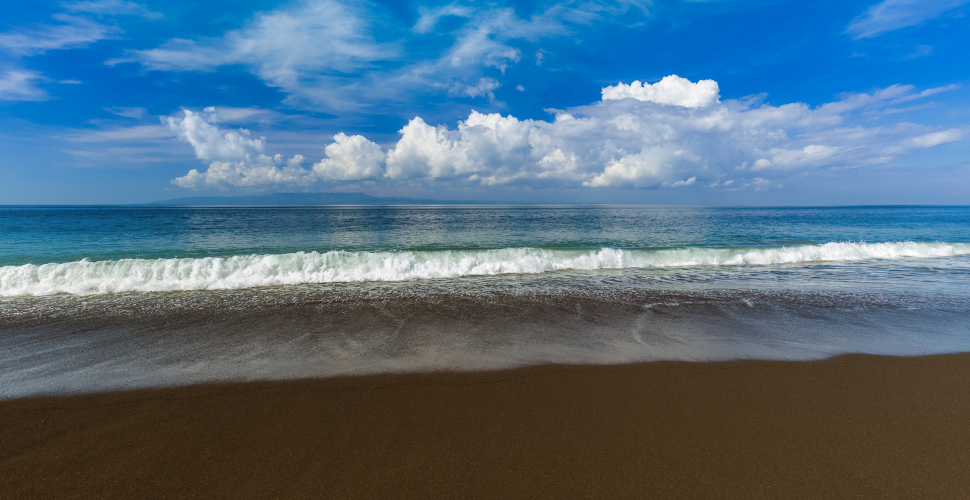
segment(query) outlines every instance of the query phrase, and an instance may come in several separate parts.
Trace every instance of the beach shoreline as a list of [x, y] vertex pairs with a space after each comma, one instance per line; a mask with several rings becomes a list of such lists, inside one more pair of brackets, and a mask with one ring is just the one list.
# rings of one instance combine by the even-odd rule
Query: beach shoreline
[[623, 365], [549, 365], [490, 372], [395, 374], [288, 381], [237, 383], [0, 401], [0, 496], [5, 498], [142, 497], [266, 498], [455, 497], [679, 497], [724, 498], [835, 497], [872, 498], [958, 497], [970, 489], [970, 353], [906, 358], [851, 354], [821, 361], [658, 362]]

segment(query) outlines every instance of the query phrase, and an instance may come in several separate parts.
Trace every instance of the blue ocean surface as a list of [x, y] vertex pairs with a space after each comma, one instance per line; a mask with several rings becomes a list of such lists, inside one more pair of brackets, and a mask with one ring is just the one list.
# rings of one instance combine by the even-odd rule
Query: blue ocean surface
[[331, 207], [0, 207], [0, 398], [230, 380], [254, 380], [396, 371], [479, 370], [547, 363], [617, 363], [659, 360], [814, 359], [852, 352], [899, 355], [970, 351], [970, 207], [839, 207], [807, 208], [619, 206], [339, 206]]
[[274, 255], [298, 252], [466, 250], [521, 248], [572, 249], [765, 248], [844, 242], [923, 242], [970, 243], [970, 207], [880, 207], [766, 208], [634, 206], [430, 206], [234, 207], [0, 207], [0, 266], [93, 260], [223, 257], [243, 255]]

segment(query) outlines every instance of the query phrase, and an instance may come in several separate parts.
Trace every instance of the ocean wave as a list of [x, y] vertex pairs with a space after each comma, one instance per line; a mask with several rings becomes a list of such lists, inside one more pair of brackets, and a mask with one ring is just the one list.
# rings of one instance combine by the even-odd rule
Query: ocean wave
[[96, 294], [137, 291], [147, 292], [156, 291], [236, 289], [264, 286], [340, 282], [395, 281], [507, 274], [534, 274], [554, 271], [644, 268], [678, 268], [700, 266], [736, 266], [915, 258], [949, 257], [970, 254], [970, 243], [887, 242], [881, 243], [834, 242], [825, 244], [770, 248], [704, 248], [567, 250], [563, 249], [517, 248], [483, 250], [355, 252], [339, 251], [196, 258], [130, 259], [43, 264], [0, 267], [0, 297], [59, 294]]

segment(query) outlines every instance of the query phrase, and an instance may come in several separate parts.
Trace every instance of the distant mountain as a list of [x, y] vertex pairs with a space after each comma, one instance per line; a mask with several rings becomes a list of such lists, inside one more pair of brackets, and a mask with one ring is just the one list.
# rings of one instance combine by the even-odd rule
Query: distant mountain
[[188, 197], [152, 202], [147, 205], [182, 206], [296, 206], [321, 205], [407, 205], [430, 204], [488, 204], [488, 202], [468, 201], [461, 202], [446, 200], [417, 199], [397, 197], [377, 197], [359, 193], [272, 193], [274, 194], [224, 197]]

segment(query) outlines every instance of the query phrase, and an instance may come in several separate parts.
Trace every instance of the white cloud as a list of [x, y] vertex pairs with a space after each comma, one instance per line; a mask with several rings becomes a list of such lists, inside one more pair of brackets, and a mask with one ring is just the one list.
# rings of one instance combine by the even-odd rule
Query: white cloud
[[914, 51], [903, 58], [906, 59], [915, 59], [925, 57], [933, 54], [933, 46], [929, 45], [917, 45]]
[[195, 169], [190, 170], [185, 176], [174, 179], [173, 183], [181, 187], [192, 188], [212, 187], [222, 189], [232, 187], [251, 188], [260, 189], [268, 186], [299, 185], [308, 185], [316, 180], [312, 174], [301, 166], [303, 159], [302, 155], [297, 155], [285, 162], [280, 154], [270, 157], [261, 154], [257, 157], [235, 162], [225, 161], [216, 161], [211, 163], [205, 173], [200, 173]]
[[69, 138], [72, 142], [85, 143], [113, 142], [118, 141], [127, 143], [150, 140], [161, 139], [170, 139], [172, 135], [172, 130], [165, 126], [153, 125], [139, 125], [131, 127], [121, 127], [90, 131], [85, 131], [83, 134], [75, 135]]
[[283, 86], [295, 80], [303, 72], [326, 71], [352, 71], [365, 66], [372, 61], [395, 57], [397, 51], [392, 47], [375, 43], [372, 38], [364, 33], [364, 23], [355, 11], [335, 1], [325, 0], [308, 3], [293, 11], [283, 10], [257, 14], [254, 20], [242, 29], [227, 32], [222, 38], [200, 42], [175, 38], [160, 48], [134, 52], [137, 60], [151, 69], [192, 70], [210, 70], [222, 65], [243, 63], [253, 65], [260, 76], [277, 86]]
[[22, 69], [0, 69], [0, 101], [32, 101], [43, 100], [47, 98], [47, 93], [33, 84], [34, 81], [43, 80], [43, 76], [36, 72]]
[[712, 80], [702, 80], [695, 83], [675, 75], [668, 75], [655, 84], [642, 84], [638, 80], [629, 85], [619, 83], [615, 86], [606, 87], [602, 89], [602, 100], [619, 100], [629, 98], [663, 104], [668, 104], [693, 108], [705, 107], [717, 102], [719, 98], [719, 91], [718, 84]]
[[476, 85], [472, 86], [457, 82], [456, 81], [448, 91], [453, 94], [465, 95], [471, 97], [486, 97], [492, 102], [495, 98], [494, 91], [502, 85], [497, 80], [485, 77], [480, 79]]
[[[526, 18], [519, 17], [514, 9], [471, 3], [458, 2], [432, 9], [418, 8], [418, 22], [395, 43], [379, 43], [372, 34], [387, 28], [379, 23], [381, 12], [362, 13], [353, 3], [332, 0], [308, 0], [257, 15], [242, 27], [215, 38], [193, 40], [173, 38], [156, 48], [130, 51], [126, 57], [109, 60], [107, 64], [138, 63], [151, 71], [211, 71], [223, 65], [245, 65], [264, 82], [289, 94], [289, 103], [338, 111], [360, 109], [364, 104], [407, 102], [415, 95], [446, 92], [457, 98], [489, 97], [508, 68], [522, 60], [521, 42], [536, 42], [544, 38], [571, 35], [573, 26], [628, 16], [631, 8], [645, 9], [642, 2], [614, 1], [593, 1], [558, 4]], [[420, 45], [423, 59], [409, 53], [406, 61], [401, 61], [408, 43]], [[456, 21], [451, 32], [437, 32], [442, 19], [449, 17]], [[428, 51], [431, 47], [440, 47], [441, 36], [453, 37], [452, 45]], [[536, 62], [541, 65], [543, 52], [540, 48]], [[483, 81], [493, 88], [482, 87]]]
[[923, 98], [932, 95], [943, 92], [959, 89], [961, 87], [955, 83], [950, 85], [927, 89], [917, 93], [913, 93], [914, 87], [910, 85], [902, 86], [896, 85], [890, 88], [897, 88], [902, 89], [903, 95], [893, 100], [888, 104], [897, 104]]
[[655, 185], [664, 179], [670, 177], [674, 170], [670, 148], [659, 145], [644, 150], [639, 153], [624, 155], [610, 160], [606, 165], [603, 171], [588, 181], [583, 182], [584, 186], [596, 187], [615, 186], [631, 186], [635, 187]]
[[249, 157], [262, 152], [264, 148], [264, 138], [252, 138], [250, 132], [245, 129], [231, 130], [227, 131], [219, 128], [216, 124], [219, 120], [214, 107], [208, 107], [200, 114], [187, 109], [183, 109], [183, 116], [168, 116], [162, 118], [162, 123], [175, 133], [181, 139], [190, 144], [194, 148], [197, 158], [208, 161], [215, 160], [224, 162], [243, 160]]
[[911, 138], [906, 141], [905, 145], [915, 148], [927, 148], [950, 142], [955, 142], [966, 138], [969, 130], [965, 129], [950, 129], [926, 134]]
[[419, 7], [418, 11], [420, 15], [418, 20], [411, 30], [416, 33], [427, 33], [433, 30], [438, 21], [445, 17], [454, 16], [468, 18], [474, 13], [474, 9], [469, 6], [463, 6], [455, 4], [450, 4], [434, 9], [429, 9], [425, 7]]
[[383, 174], [383, 164], [386, 156], [380, 146], [359, 135], [348, 136], [340, 132], [334, 138], [334, 142], [326, 147], [325, 151], [328, 158], [324, 159], [313, 165], [313, 172], [322, 179], [342, 181], [377, 178]]
[[[4, 52], [16, 59], [5, 68], [0, 67], [0, 101], [36, 101], [48, 98], [48, 93], [35, 85], [38, 81], [50, 81], [38, 72], [20, 68], [19, 59], [43, 54], [51, 50], [72, 49], [85, 47], [93, 43], [113, 36], [122, 31], [115, 26], [108, 25], [78, 16], [59, 13], [51, 17], [60, 24], [40, 24], [29, 27], [21, 27], [0, 33], [0, 52]], [[131, 2], [123, 3], [117, 0], [99, 0], [63, 4], [69, 11], [77, 13], [97, 13], [107, 15], [124, 14], [123, 10], [137, 10], [140, 6]], [[68, 79], [55, 82], [65, 84], [80, 84], [79, 80]], [[144, 15], [154, 14], [144, 9]]]
[[806, 166], [816, 166], [825, 164], [830, 158], [836, 155], [839, 151], [838, 147], [814, 144], [810, 144], [800, 149], [773, 148], [767, 151], [766, 157], [756, 160], [750, 170], [760, 170], [769, 168], [784, 169], [789, 169]]
[[460, 135], [448, 131], [446, 127], [430, 127], [419, 116], [412, 120], [400, 131], [402, 136], [396, 146], [387, 156], [387, 176], [394, 179], [422, 178], [427, 177], [449, 177], [459, 173], [465, 173], [465, 167], [469, 162], [458, 142], [460, 141]]
[[[197, 158], [209, 162], [208, 168], [203, 172], [193, 168], [184, 176], [174, 179], [173, 183], [184, 188], [242, 188], [261, 189], [278, 186], [308, 186], [319, 180], [344, 181], [374, 178], [383, 175], [384, 152], [378, 145], [359, 135], [349, 136], [342, 133], [336, 135], [333, 142], [325, 148], [326, 158], [308, 168], [303, 167], [304, 156], [298, 154], [288, 159], [279, 154], [272, 156], [262, 154], [265, 148], [265, 138], [253, 138], [251, 133], [244, 129], [229, 130], [218, 127], [222, 119], [218, 108], [210, 107], [199, 113], [183, 108], [181, 115], [162, 117], [161, 122], [181, 140], [191, 145]], [[231, 114], [239, 114], [240, 108], [227, 108]]]
[[165, 17], [160, 13], [151, 11], [144, 6], [130, 1], [114, 0], [86, 0], [82, 1], [63, 3], [64, 7], [69, 11], [111, 16], [130, 15], [143, 17], [150, 20], [155, 20]]
[[665, 184], [675, 188], [678, 187], [688, 186], [694, 184], [696, 181], [696, 176], [693, 176], [688, 179], [683, 180], [674, 182], [673, 183]]
[[250, 66], [255, 73], [270, 85], [291, 93], [307, 94], [334, 109], [347, 109], [353, 102], [319, 89], [333, 86], [332, 77], [369, 68], [374, 61], [395, 59], [399, 53], [397, 46], [377, 43], [367, 32], [369, 27], [355, 10], [333, 0], [312, 1], [290, 10], [283, 9], [259, 14], [243, 28], [227, 32], [222, 38], [196, 41], [181, 39], [173, 39], [154, 49], [131, 51], [130, 57], [110, 60], [109, 65], [124, 62], [138, 62], [153, 70], [190, 71], [209, 71], [224, 65], [243, 64]]
[[237, 107], [215, 106], [211, 108], [215, 116], [218, 116], [218, 123], [272, 123], [285, 118], [285, 116], [273, 111], [261, 108], [253, 107]]
[[554, 19], [538, 17], [528, 21], [519, 18], [511, 8], [481, 10], [471, 17], [465, 27], [460, 31], [454, 44], [443, 59], [454, 67], [482, 65], [498, 69], [503, 74], [509, 65], [517, 63], [521, 58], [521, 50], [507, 44], [510, 40], [519, 38], [534, 39], [560, 32], [565, 28]]
[[970, 0], [885, 0], [870, 7], [850, 23], [845, 32], [852, 35], [855, 39], [875, 37], [887, 32], [917, 25], [941, 15], [965, 4]]
[[71, 167], [106, 167], [141, 166], [152, 163], [177, 161], [184, 158], [184, 151], [172, 147], [173, 132], [161, 123], [145, 124], [139, 120], [135, 125], [121, 126], [116, 121], [107, 122], [105, 127], [86, 127], [79, 129], [67, 129], [53, 127], [45, 131], [45, 136], [51, 139], [52, 145], [61, 142], [64, 146], [60, 151], [72, 157]]
[[754, 191], [763, 191], [769, 189], [770, 185], [772, 181], [761, 177], [757, 177], [744, 185], [752, 187]]
[[698, 184], [717, 189], [779, 189], [780, 181], [817, 170], [875, 166], [909, 152], [963, 139], [970, 135], [967, 128], [939, 129], [907, 122], [881, 127], [862, 117], [869, 111], [935, 94], [939, 89], [919, 91], [910, 86], [897, 85], [866, 94], [846, 94], [834, 102], [813, 108], [800, 102], [774, 106], [757, 99], [718, 101], [715, 81], [693, 83], [672, 75], [665, 80], [678, 86], [615, 86], [607, 89], [645, 89], [646, 98], [604, 99], [589, 105], [556, 112], [552, 122], [473, 112], [453, 129], [443, 125], [432, 126], [417, 116], [401, 129], [399, 141], [385, 150], [361, 136], [338, 134], [326, 149], [327, 157], [308, 170], [296, 165], [284, 167], [280, 160], [254, 154], [263, 144], [246, 133], [219, 129], [214, 115], [184, 113], [184, 117], [165, 119], [181, 138], [195, 147], [198, 158], [219, 160], [205, 173], [193, 172], [176, 182], [185, 186], [269, 186], [274, 182], [308, 185], [319, 179], [335, 182], [367, 179], [389, 185], [420, 184], [431, 186], [481, 186], [674, 188]]
[[[717, 83], [701, 85], [689, 82], [678, 87], [697, 91], [663, 93], [663, 87], [647, 95], [648, 99], [609, 99], [557, 113], [553, 122], [474, 112], [454, 130], [443, 126], [432, 127], [417, 117], [401, 130], [401, 139], [387, 154], [387, 178], [488, 185], [528, 184], [534, 187], [550, 186], [629, 187], [672, 186], [691, 178], [721, 185], [739, 183], [766, 190], [770, 182], [745, 181], [749, 172], [772, 170], [776, 175], [788, 175], [808, 169], [873, 165], [914, 150], [962, 138], [956, 131], [937, 131], [921, 125], [905, 124], [890, 127], [847, 125], [855, 114], [891, 104], [925, 97], [943, 90], [931, 89], [918, 92], [911, 86], [895, 86], [868, 94], [846, 94], [838, 101], [814, 108], [798, 102], [774, 107], [755, 100], [716, 101]], [[670, 101], [703, 106], [693, 107], [663, 104]], [[664, 80], [682, 83], [680, 78], [672, 76]]]
[[106, 107], [104, 110], [121, 117], [134, 119], [143, 118], [147, 113], [147, 109], [143, 107], [123, 107], [120, 106], [116, 107]]
[[63, 24], [51, 25], [43, 25], [30, 29], [21, 29], [0, 33], [0, 49], [18, 56], [30, 56], [40, 54], [51, 50], [83, 47], [91, 43], [105, 38], [117, 32], [116, 28], [87, 20], [79, 17], [61, 14], [57, 14], [52, 17]]

